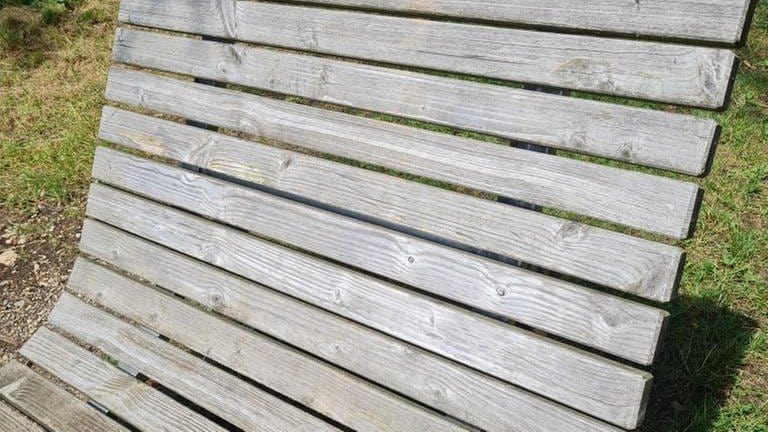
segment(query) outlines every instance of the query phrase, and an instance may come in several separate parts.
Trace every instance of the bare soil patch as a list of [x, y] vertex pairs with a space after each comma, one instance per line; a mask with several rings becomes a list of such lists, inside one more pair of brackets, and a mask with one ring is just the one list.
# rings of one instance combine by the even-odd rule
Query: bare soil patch
[[6, 362], [21, 345], [43, 324], [63, 289], [75, 258], [82, 218], [82, 204], [75, 209], [59, 207], [41, 207], [30, 213], [16, 213], [0, 208], [0, 365]]

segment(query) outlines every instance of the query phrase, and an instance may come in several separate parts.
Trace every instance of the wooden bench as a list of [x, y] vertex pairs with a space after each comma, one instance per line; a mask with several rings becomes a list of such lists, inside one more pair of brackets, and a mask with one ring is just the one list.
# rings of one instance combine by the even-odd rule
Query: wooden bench
[[[512, 83], [712, 109], [725, 108], [737, 60], [731, 47], [743, 40], [750, 12], [749, 0], [595, 0], [588, 2], [556, 0], [313, 0], [277, 3], [224, 0], [122, 0], [106, 97], [116, 105], [105, 107], [98, 136], [116, 146], [97, 148], [79, 257], [64, 293], [45, 326], [19, 351], [23, 358], [0, 369], [0, 431], [41, 430], [30, 419], [53, 431], [256, 431], [613, 431], [636, 428], [642, 422], [652, 382], [648, 368], [657, 356], [667, 314], [661, 306], [676, 296], [685, 252], [670, 241], [690, 237], [702, 195], [698, 185], [663, 171], [704, 176], [713, 156], [719, 125], [704, 117], [614, 103], [612, 99], [550, 94]], [[559, 155], [520, 149], [521, 143], [561, 150]], [[529, 203], [546, 213], [508, 203]]]

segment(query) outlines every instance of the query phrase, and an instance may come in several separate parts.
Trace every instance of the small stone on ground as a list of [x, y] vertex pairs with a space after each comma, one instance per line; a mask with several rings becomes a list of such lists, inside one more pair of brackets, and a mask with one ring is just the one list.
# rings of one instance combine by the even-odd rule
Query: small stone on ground
[[77, 251], [77, 235], [82, 219], [81, 211], [75, 212], [57, 208], [41, 208], [32, 214], [12, 214], [0, 208], [0, 366], [9, 360], [13, 354], [47, 319], [49, 313], [63, 289]]

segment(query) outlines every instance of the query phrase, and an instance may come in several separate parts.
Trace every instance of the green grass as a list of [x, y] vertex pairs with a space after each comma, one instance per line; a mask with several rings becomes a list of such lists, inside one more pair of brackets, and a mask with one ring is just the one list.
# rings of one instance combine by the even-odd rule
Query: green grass
[[9, 46], [0, 42], [0, 146], [0, 204], [13, 209], [25, 211], [32, 209], [40, 202], [66, 204], [81, 196], [87, 183], [91, 156], [95, 145], [100, 106], [104, 103], [103, 94], [113, 29], [112, 18], [116, 2], [89, 1], [73, 12], [67, 13], [60, 23], [53, 25], [45, 24], [36, 12], [19, 13], [20, 9], [12, 8], [0, 9], [0, 18], [9, 11], [24, 21], [27, 35], [23, 43]]
[[[768, 0], [760, 0], [747, 46], [738, 51], [742, 62], [729, 110], [721, 113], [694, 111], [698, 115], [716, 118], [724, 129], [711, 175], [698, 181], [706, 193], [694, 238], [682, 243], [689, 254], [679, 299], [670, 308], [672, 319], [663, 355], [654, 371], [657, 378], [644, 431], [768, 432], [768, 235]], [[117, 0], [85, 0], [53, 22], [41, 18], [40, 9], [0, 9], [0, 28], [9, 10], [23, 17], [16, 25], [25, 43], [0, 43], [0, 205], [14, 215], [30, 214], [41, 206], [72, 207], [72, 218], [78, 218], [86, 190], [99, 117], [113, 31]]]

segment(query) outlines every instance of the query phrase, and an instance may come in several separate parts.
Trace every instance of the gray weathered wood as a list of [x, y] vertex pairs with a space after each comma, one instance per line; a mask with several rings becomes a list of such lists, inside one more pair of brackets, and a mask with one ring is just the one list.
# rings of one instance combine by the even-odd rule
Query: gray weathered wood
[[[65, 293], [50, 316], [56, 332], [42, 327], [20, 353], [140, 430], [223, 431], [214, 421], [107, 363], [118, 361], [243, 430], [292, 431], [338, 430], [330, 424], [260, 388], [261, 384], [343, 426], [360, 431], [586, 431], [613, 432], [637, 427], [644, 416], [651, 380], [649, 373], [501, 320], [508, 319], [645, 366], [652, 363], [667, 314], [659, 309], [469, 253], [493, 253], [658, 301], [672, 298], [683, 257], [680, 249], [339, 163], [107, 107], [100, 136], [114, 142], [204, 169], [218, 178], [101, 148], [94, 163], [93, 184], [80, 249], [131, 273], [143, 281], [79, 257], [69, 286], [117, 315]], [[389, 67], [383, 63], [710, 108], [724, 106], [736, 56], [728, 49], [559, 33], [554, 28], [692, 40], [699, 44], [734, 44], [743, 38], [749, 0], [645, 0], [620, 4], [610, 1], [520, 0], [513, 5], [503, 1], [315, 0], [286, 4], [233, 0], [122, 0], [120, 20], [133, 24], [343, 57], [348, 60], [128, 29], [118, 29], [115, 61], [264, 90], [694, 175], [706, 172], [718, 127], [713, 120], [561, 96]], [[121, 68], [112, 68], [106, 95], [113, 100], [341, 157], [353, 159], [680, 239], [689, 236], [700, 193], [695, 184], [546, 155], [539, 155], [367, 118]], [[0, 430], [125, 431], [124, 427], [14, 360], [0, 370]], [[510, 28], [508, 24], [542, 27], [547, 31]], [[219, 363], [225, 370], [196, 357], [188, 349]], [[100, 351], [95, 354], [77, 345], [74, 338]]]
[[0, 369], [0, 397], [13, 405], [29, 417], [53, 432], [128, 432], [126, 428], [100, 413], [60, 387], [49, 381], [31, 369], [13, 360]]
[[[666, 313], [660, 310], [594, 291], [505, 264], [282, 198], [144, 159], [101, 148], [94, 161], [94, 177], [103, 182], [239, 227], [414, 286], [423, 290], [501, 315], [642, 364], [652, 364]], [[595, 309], [595, 303], [605, 306]]]
[[[594, 31], [665, 38], [686, 39], [699, 43], [737, 44], [745, 32], [746, 19], [750, 4], [750, 0], [654, 0], [630, 1], [598, 0], [484, 0], [437, 0], [423, 1], [401, 0], [309, 0], [310, 3], [368, 8], [386, 11], [393, 11], [515, 23], [530, 26], [558, 27], [576, 31]], [[140, 10], [127, 3], [122, 13], [134, 17]], [[248, 7], [237, 4], [237, 12]], [[197, 2], [207, 6], [210, 2]], [[158, 13], [166, 10], [159, 8]]]
[[[452, 243], [509, 257], [658, 301], [668, 301], [674, 294], [682, 253], [679, 248], [576, 223], [383, 175], [234, 138], [110, 107], [104, 107], [99, 135], [102, 139], [229, 175], [381, 220], [388, 225], [448, 240]], [[633, 212], [639, 216], [669, 196], [681, 196], [673, 190], [688, 188], [650, 176], [522, 150], [446, 136], [424, 135], [398, 144], [387, 134], [377, 141], [371, 141], [373, 133], [350, 142], [349, 149], [357, 152], [371, 142], [370, 148], [360, 157], [368, 162], [429, 176], [543, 205], [570, 208], [612, 208], [618, 214]], [[336, 149], [322, 148], [325, 153], [333, 153]]]
[[[228, 48], [229, 58], [218, 70], [212, 62], [216, 78], [331, 103], [340, 104], [417, 120], [598, 156], [697, 175], [705, 171], [717, 130], [717, 123], [713, 120], [681, 114], [652, 110], [501, 86], [296, 54], [263, 50], [264, 55], [249, 61], [244, 49], [234, 46]], [[321, 121], [323, 110], [326, 118], [347, 119], [351, 116], [272, 99], [210, 88], [211, 93], [235, 99], [234, 103], [216, 106], [221, 115], [247, 117], [256, 111], [272, 112], [255, 116], [273, 123], [282, 123], [271, 117], [281, 112], [295, 111]], [[110, 79], [122, 79], [136, 87], [152, 91], [157, 85], [168, 91], [172, 80], [117, 67], [110, 70]], [[119, 91], [108, 84], [107, 97], [121, 102]], [[187, 103], [191, 95], [176, 91], [179, 104]], [[192, 104], [192, 108], [204, 112], [215, 108]], [[240, 61], [247, 62], [247, 74], [239, 70]], [[209, 69], [202, 64], [198, 69]]]
[[[115, 54], [118, 59], [129, 63], [250, 85], [276, 87], [283, 78], [287, 87], [278, 90], [289, 92], [296, 88], [310, 88], [311, 84], [301, 84], [291, 80], [291, 71], [281, 70], [282, 66], [291, 70], [290, 63], [323, 62], [313, 57], [298, 57], [259, 48], [235, 48], [227, 44], [174, 37], [125, 29], [116, 42]], [[624, 171], [604, 169], [609, 175], [595, 186], [579, 182], [577, 176], [571, 176], [572, 188], [581, 199], [577, 205], [565, 204], [562, 209], [631, 226], [645, 230], [678, 237], [687, 235], [690, 228], [693, 211], [697, 202], [698, 188], [695, 184]], [[333, 98], [351, 103], [355, 100], [361, 100], [361, 106], [367, 103], [379, 105], [389, 93], [396, 100], [395, 90], [385, 83], [379, 83], [380, 77], [368, 83], [356, 72], [350, 70], [348, 83], [343, 83], [344, 78], [333, 77], [336, 66], [314, 64], [308, 67], [322, 72], [305, 74], [319, 77], [325, 72], [328, 82], [323, 91], [329, 95], [349, 88], [351, 93]], [[582, 199], [585, 194], [606, 203], [605, 208]], [[571, 196], [571, 191], [560, 191], [550, 196]], [[632, 191], [624, 192], [619, 188], [627, 184]], [[238, 50], [237, 60], [233, 60], [233, 50]], [[536, 179], [527, 178], [528, 183], [535, 183]], [[358, 82], [352, 83], [352, 77], [357, 77]], [[616, 173], [626, 173], [623, 179]], [[228, 62], [234, 65], [224, 67]]]
[[[729, 79], [735, 65], [735, 55], [732, 50], [559, 34], [413, 19], [334, 10], [311, 9], [270, 3], [255, 3], [248, 16], [241, 18], [249, 21], [248, 29], [240, 32], [249, 41], [323, 53], [557, 87], [711, 108], [723, 107], [729, 86]], [[196, 41], [173, 54], [180, 44], [173, 42], [174, 47], [163, 45], [171, 38], [154, 33], [151, 38], [131, 30], [118, 30], [115, 45], [115, 59], [120, 60], [142, 50], [170, 51], [173, 61], [205, 65], [197, 59], [211, 52], [211, 48], [195, 49], [209, 45]], [[171, 26], [189, 31], [197, 27], [197, 22], [175, 15], [180, 24]], [[239, 49], [243, 60], [260, 54], [258, 50]], [[221, 58], [217, 57], [207, 58], [214, 66]], [[218, 18], [198, 16], [196, 20]]]
[[0, 401], [0, 432], [44, 432], [42, 428], [27, 418], [1, 400]]
[[424, 409], [400, 397], [325, 363], [312, 358], [264, 336], [234, 325], [101, 266], [81, 260], [76, 266], [69, 281], [69, 287], [77, 292], [98, 300], [101, 304], [142, 324], [284, 395], [357, 431], [410, 431], [455, 432], [468, 430], [438, 414]]
[[[159, 383], [244, 430], [273, 431], [337, 431], [338, 429], [264, 391], [257, 388], [128, 323], [83, 302], [68, 293], [64, 293], [49, 318], [49, 322], [67, 333], [97, 348], [119, 362], [127, 364]], [[78, 270], [84, 264], [77, 264]]]
[[643, 414], [651, 375], [636, 369], [569, 347], [535, 334], [453, 306], [348, 269], [209, 221], [102, 186], [94, 185], [87, 210], [90, 216], [181, 252], [223, 268], [275, 289], [457, 361], [624, 427], [633, 428]]
[[[84, 226], [81, 249], [89, 255], [117, 266], [151, 283], [172, 291], [261, 331], [425, 404], [490, 432], [505, 432], [510, 430], [548, 432], [560, 430], [579, 431], [614, 431], [613, 427], [541, 398], [498, 380], [413, 346], [269, 289], [88, 218]], [[62, 325], [57, 319], [61, 301], [50, 318], [57, 325]], [[81, 314], [68, 313], [76, 317]]]
[[115, 414], [141, 429], [150, 430], [170, 430], [182, 432], [216, 431], [224, 432], [224, 429], [216, 425], [199, 414], [190, 410], [164, 394], [140, 382], [63, 337], [43, 327], [21, 348], [20, 353], [31, 361], [85, 394]]
[[[117, 68], [112, 70], [107, 87], [107, 95], [110, 99], [226, 127], [307, 147], [326, 147], [328, 140], [342, 140], [330, 145], [337, 149], [353, 140], [360, 141], [360, 137], [369, 137], [362, 143], [371, 142], [378, 143], [389, 135], [398, 136], [400, 142], [408, 141], [411, 128], [401, 127], [379, 121], [238, 92], [153, 75], [141, 72]], [[667, 209], [671, 213], [666, 222], [660, 215], [663, 205], [649, 208], [651, 224], [631, 213], [623, 216], [618, 212], [607, 207], [599, 211], [583, 202], [577, 210], [606, 219], [621, 220], [626, 224], [640, 226], [644, 229], [676, 238], [686, 238], [690, 233], [689, 223], [697, 200], [690, 195], [697, 188], [690, 184], [672, 182], [680, 187], [683, 202]], [[528, 182], [513, 188], [517, 194], [532, 193], [523, 191], [536, 180], [528, 177]], [[563, 199], [550, 197], [549, 204], [562, 206]], [[668, 161], [678, 161], [672, 154], [679, 154], [666, 149]], [[602, 196], [600, 202], [621, 197]], [[416, 139], [427, 132], [413, 132]], [[631, 196], [622, 195], [624, 199], [634, 200]], [[654, 191], [647, 191], [647, 196], [653, 195]], [[370, 151], [361, 149], [356, 152]]]

